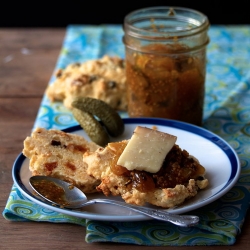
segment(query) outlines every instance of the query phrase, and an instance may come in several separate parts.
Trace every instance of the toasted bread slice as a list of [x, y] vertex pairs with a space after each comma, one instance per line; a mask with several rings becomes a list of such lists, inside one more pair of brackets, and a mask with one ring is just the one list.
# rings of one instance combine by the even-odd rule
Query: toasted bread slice
[[92, 193], [97, 191], [96, 186], [100, 184], [100, 181], [92, 176], [89, 176], [86, 171], [87, 169], [87, 164], [82, 161], [83, 154], [87, 152], [95, 151], [99, 146], [92, 142], [89, 142], [79, 135], [66, 133], [55, 129], [47, 130], [43, 128], [37, 128], [32, 132], [31, 136], [26, 138], [24, 142], [23, 154], [30, 159], [29, 168], [33, 175], [43, 175], [55, 177], [71, 183], [86, 193]]

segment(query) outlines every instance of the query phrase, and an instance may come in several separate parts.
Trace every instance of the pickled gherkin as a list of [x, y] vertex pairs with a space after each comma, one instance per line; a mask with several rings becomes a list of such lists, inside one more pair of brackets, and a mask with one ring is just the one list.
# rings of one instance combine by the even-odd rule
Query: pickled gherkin
[[110, 106], [105, 102], [101, 100], [93, 98], [87, 97], [77, 97], [72, 103], [72, 107], [73, 107], [80, 110], [84, 112], [87, 112], [92, 115], [98, 117], [103, 124], [107, 130], [110, 136], [115, 137], [121, 135], [124, 131], [124, 124], [121, 118], [117, 112]]
[[87, 112], [80, 110], [76, 108], [73, 108], [72, 111], [73, 115], [80, 125], [88, 135], [92, 141], [99, 145], [103, 147], [107, 145], [109, 143], [110, 139], [108, 134], [104, 127], [101, 125], [99, 121], [95, 119], [93, 115]]

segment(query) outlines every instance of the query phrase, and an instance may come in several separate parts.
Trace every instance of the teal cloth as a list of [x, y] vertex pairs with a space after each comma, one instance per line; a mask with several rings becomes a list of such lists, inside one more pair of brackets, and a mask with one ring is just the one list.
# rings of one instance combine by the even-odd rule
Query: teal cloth
[[[197, 226], [188, 228], [179, 227], [169, 223], [155, 220], [132, 222], [112, 222], [87, 220], [62, 214], [43, 208], [24, 197], [14, 184], [11, 191], [5, 208], [2, 214], [9, 221], [44, 221], [56, 223], [73, 223], [86, 227], [85, 242], [115, 242], [154, 246], [233, 245], [240, 234], [250, 202], [250, 92], [250, 26], [246, 25], [238, 26], [211, 26], [209, 32], [210, 40], [207, 56], [207, 72], [203, 127], [217, 134], [226, 140], [235, 150], [240, 158], [241, 166], [241, 175], [235, 186], [221, 198], [191, 213], [200, 216], [200, 222]], [[62, 68], [73, 62], [80, 62], [101, 57], [105, 54], [124, 57], [124, 47], [122, 43], [123, 30], [121, 25], [102, 25], [98, 26], [70, 25], [67, 29], [55, 69]], [[39, 127], [63, 129], [77, 124], [72, 115], [61, 103], [50, 103], [45, 95], [42, 100], [34, 127]], [[121, 113], [121, 117], [127, 117], [127, 113]], [[53, 74], [49, 84], [54, 80]]]

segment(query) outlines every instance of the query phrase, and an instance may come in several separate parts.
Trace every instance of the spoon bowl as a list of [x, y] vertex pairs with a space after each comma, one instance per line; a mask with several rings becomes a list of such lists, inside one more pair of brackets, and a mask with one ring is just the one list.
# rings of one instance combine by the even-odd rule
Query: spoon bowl
[[88, 205], [97, 204], [95, 203], [109, 204], [114, 205], [133, 210], [134, 211], [145, 215], [155, 219], [169, 222], [182, 227], [188, 227], [196, 225], [199, 221], [199, 217], [194, 215], [178, 215], [170, 213], [165, 210], [151, 208], [147, 207], [132, 205], [119, 201], [108, 199], [94, 199], [88, 200], [85, 194], [81, 190], [69, 183], [59, 179], [53, 177], [45, 176], [32, 176], [29, 181], [29, 183], [33, 190], [41, 197], [54, 205], [57, 205], [66, 209], [78, 209]]

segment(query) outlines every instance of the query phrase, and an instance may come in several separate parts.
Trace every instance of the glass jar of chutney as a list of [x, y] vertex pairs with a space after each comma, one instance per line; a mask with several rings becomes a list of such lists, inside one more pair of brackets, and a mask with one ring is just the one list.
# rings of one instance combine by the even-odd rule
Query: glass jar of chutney
[[186, 8], [161, 6], [159, 7], [152, 7], [136, 10], [125, 16], [123, 27], [124, 31], [123, 42], [125, 46], [125, 55], [127, 84], [128, 110], [129, 117], [156, 117], [172, 119], [186, 122], [200, 126], [202, 124], [206, 73], [206, 47], [209, 42], [208, 31], [210, 23], [207, 17], [202, 13], [198, 11]]

